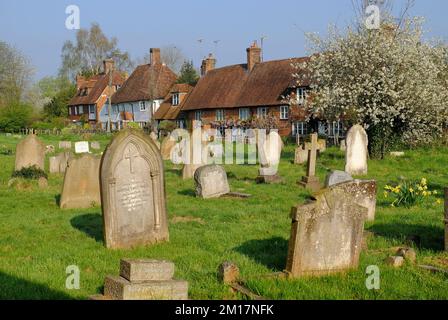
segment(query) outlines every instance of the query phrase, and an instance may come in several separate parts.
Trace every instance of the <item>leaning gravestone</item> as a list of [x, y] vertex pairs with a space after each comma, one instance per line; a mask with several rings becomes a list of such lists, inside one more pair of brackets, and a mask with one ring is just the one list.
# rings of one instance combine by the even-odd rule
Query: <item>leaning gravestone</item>
[[89, 153], [89, 143], [86, 141], [75, 142], [75, 151], [77, 154], [84, 153]]
[[176, 140], [169, 136], [164, 138], [160, 147], [160, 150], [162, 157], [163, 160], [170, 160], [171, 158], [171, 153], [172, 149], [176, 146], [177, 143]]
[[49, 169], [50, 173], [65, 173], [67, 166], [71, 153], [69, 152], [64, 152], [57, 155], [58, 156], [50, 157], [49, 160]]
[[291, 215], [292, 221], [291, 236], [290, 236], [286, 269], [292, 277], [323, 275], [339, 272], [358, 267], [362, 243], [364, 224], [367, 214], [367, 209], [357, 204], [352, 195], [338, 185], [316, 194], [314, 202], [292, 208]]
[[356, 125], [351, 128], [347, 134], [346, 143], [346, 162], [345, 171], [352, 175], [366, 175], [368, 170], [367, 165], [367, 160], [368, 152], [367, 148], [368, 144], [368, 137], [363, 127], [359, 125]]
[[60, 203], [60, 207], [64, 209], [87, 208], [101, 204], [99, 185], [99, 178], [100, 158], [94, 156], [89, 154], [86, 154], [79, 158], [73, 158], [69, 161], [66, 169]]
[[127, 129], [120, 132], [111, 142], [103, 155], [101, 169], [101, 192], [105, 242], [107, 248], [128, 248], [140, 245], [150, 244], [161, 241], [167, 241], [169, 237], [166, 206], [164, 172], [163, 163], [159, 149], [148, 135], [132, 129]]
[[230, 189], [227, 178], [227, 175], [225, 171], [221, 166], [215, 165], [208, 165], [198, 168], [195, 172], [194, 177], [196, 188], [196, 196], [206, 199], [219, 197], [229, 193]]
[[37, 137], [36, 135], [32, 134], [20, 142], [18, 144], [16, 148], [15, 169], [16, 171], [26, 168], [34, 166], [44, 171], [44, 163], [46, 147]]

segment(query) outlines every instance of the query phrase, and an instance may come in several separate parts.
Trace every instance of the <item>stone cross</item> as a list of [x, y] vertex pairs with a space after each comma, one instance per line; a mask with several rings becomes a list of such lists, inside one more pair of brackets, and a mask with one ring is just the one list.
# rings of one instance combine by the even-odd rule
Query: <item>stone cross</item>
[[313, 192], [317, 192], [321, 189], [321, 185], [318, 179], [315, 175], [316, 169], [316, 165], [318, 146], [317, 140], [318, 136], [317, 134], [311, 134], [311, 145], [308, 146], [306, 150], [308, 150], [307, 174], [307, 175], [303, 177], [297, 183], [304, 188], [312, 190]]
[[131, 147], [128, 147], [127, 151], [125, 155], [125, 159], [129, 160], [130, 169], [130, 173], [134, 174], [132, 173], [134, 173], [132, 162], [133, 164], [133, 158], [139, 158], [139, 155], [134, 153], [131, 149]]

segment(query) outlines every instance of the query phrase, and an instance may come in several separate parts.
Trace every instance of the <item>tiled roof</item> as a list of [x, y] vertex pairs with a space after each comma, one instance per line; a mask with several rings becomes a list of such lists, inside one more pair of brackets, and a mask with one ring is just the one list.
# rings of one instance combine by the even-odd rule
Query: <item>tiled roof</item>
[[[188, 95], [193, 89], [193, 87], [187, 84], [175, 84], [171, 89], [169, 94], [165, 98], [164, 102], [160, 106], [154, 115], [154, 120], [175, 120], [178, 116], [183, 107], [188, 99]], [[178, 106], [172, 106], [172, 94], [177, 92], [186, 93], [187, 95]]]
[[[286, 93], [287, 89], [295, 86], [295, 79], [292, 75], [298, 71], [293, 68], [292, 64], [303, 62], [310, 58], [305, 57], [264, 62], [255, 65], [251, 72], [247, 72], [247, 64], [234, 65], [216, 69], [210, 71], [203, 77], [199, 81], [191, 93], [182, 110], [243, 107], [279, 105], [284, 103], [282, 97]], [[305, 81], [302, 85], [306, 86], [308, 85]]]
[[170, 89], [176, 80], [177, 78], [176, 74], [167, 67], [166, 65], [157, 63], [153, 65], [149, 64], [138, 66], [131, 75], [125, 82], [121, 88], [112, 96], [112, 103], [116, 104], [119, 103], [139, 101], [147, 100], [162, 99], [168, 94]]
[[[91, 77], [86, 80], [81, 88], [79, 88], [76, 94], [69, 102], [69, 106], [84, 105], [94, 104], [97, 102], [101, 95], [109, 84], [109, 76], [105, 73], [97, 75]], [[124, 81], [123, 76], [118, 72], [114, 72], [112, 84], [114, 85], [122, 85]], [[88, 94], [84, 96], [83, 92], [88, 88]]]

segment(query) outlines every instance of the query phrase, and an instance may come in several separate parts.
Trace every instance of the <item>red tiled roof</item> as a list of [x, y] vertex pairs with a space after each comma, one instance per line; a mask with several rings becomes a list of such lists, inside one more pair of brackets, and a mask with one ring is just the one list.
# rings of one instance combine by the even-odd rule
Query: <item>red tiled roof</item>
[[[183, 110], [243, 107], [279, 105], [284, 104], [282, 96], [286, 93], [287, 89], [295, 86], [295, 79], [292, 75], [298, 71], [293, 68], [292, 64], [308, 61], [308, 57], [263, 62], [255, 65], [251, 72], [247, 72], [247, 64], [234, 65], [216, 69], [209, 71], [205, 76], [200, 79], [184, 105]], [[305, 81], [302, 85], [306, 86], [308, 85]]]
[[112, 96], [112, 104], [138, 101], [146, 100], [161, 99], [165, 97], [176, 80], [177, 78], [176, 74], [165, 65], [161, 64], [145, 64], [137, 67], [131, 75], [125, 82], [121, 88]]
[[[164, 102], [160, 106], [154, 115], [154, 120], [176, 120], [180, 112], [188, 99], [188, 95], [193, 89], [192, 85], [186, 84], [175, 84], [171, 89], [169, 94], [165, 98]], [[178, 106], [172, 106], [172, 94], [178, 92], [186, 93], [187, 95]]]
[[[109, 76], [105, 73], [93, 76], [87, 79], [82, 87], [78, 91], [74, 97], [69, 101], [69, 106], [84, 105], [95, 104], [103, 93], [109, 84]], [[113, 85], [122, 85], [124, 81], [123, 76], [118, 72], [114, 72], [112, 82]], [[83, 95], [84, 88], [89, 90], [88, 95]]]

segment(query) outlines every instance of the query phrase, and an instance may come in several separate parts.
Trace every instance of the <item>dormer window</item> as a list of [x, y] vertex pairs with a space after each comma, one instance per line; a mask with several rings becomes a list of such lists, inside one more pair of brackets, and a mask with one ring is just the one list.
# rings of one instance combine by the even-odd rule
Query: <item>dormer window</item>
[[178, 106], [179, 104], [179, 93], [173, 93], [172, 98], [172, 105], [174, 106]]
[[306, 89], [302, 87], [303, 88], [297, 88], [296, 94], [297, 98], [297, 103], [300, 104], [304, 104], [306, 100], [307, 96], [307, 91]]

